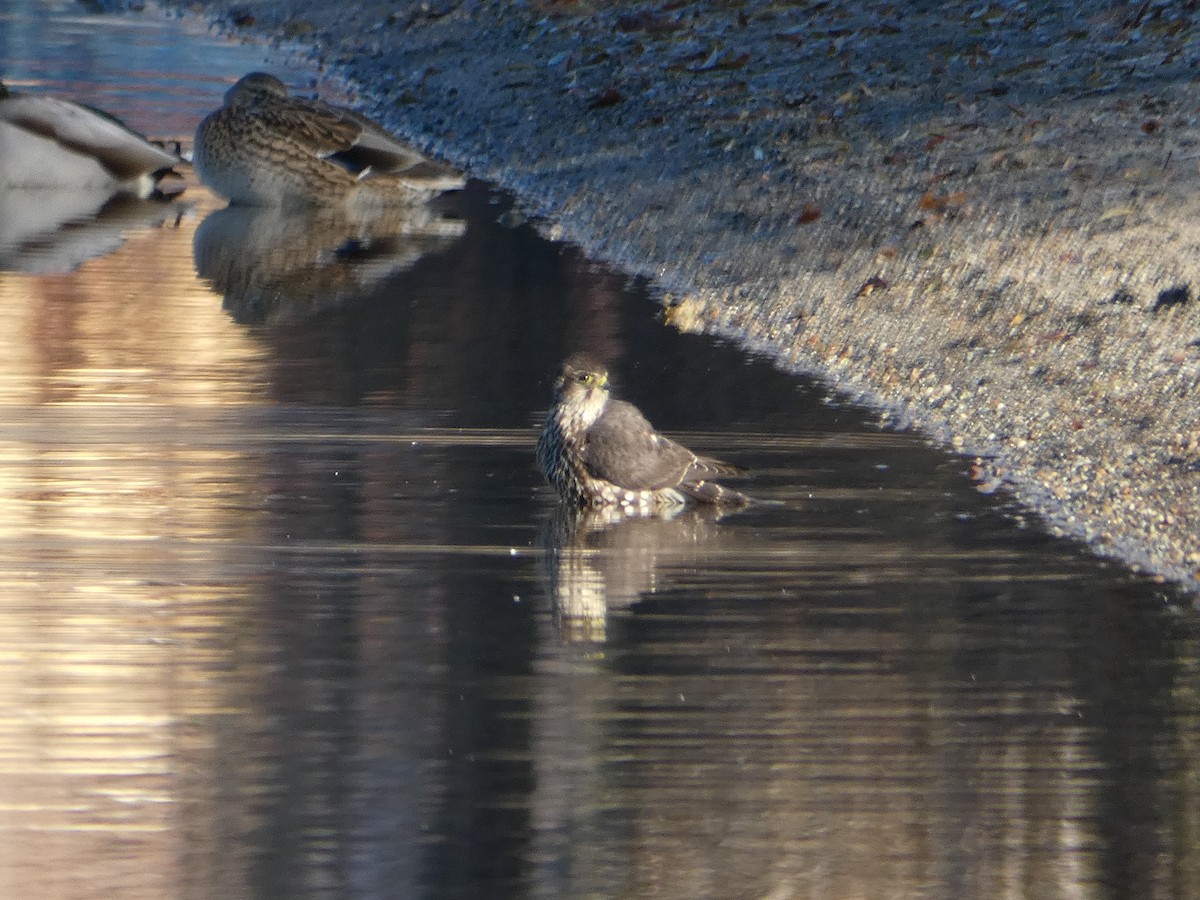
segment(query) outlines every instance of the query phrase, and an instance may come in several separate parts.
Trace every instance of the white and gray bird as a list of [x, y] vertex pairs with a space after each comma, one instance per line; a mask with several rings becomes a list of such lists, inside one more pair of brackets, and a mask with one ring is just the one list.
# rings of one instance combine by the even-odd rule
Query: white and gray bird
[[693, 500], [725, 506], [744, 506], [751, 502], [748, 496], [715, 483], [714, 478], [744, 474], [744, 468], [699, 455], [657, 432], [634, 405], [611, 397], [607, 368], [587, 354], [576, 354], [567, 359], [555, 383], [555, 403], [547, 415], [536, 453], [542, 473], [564, 499], [578, 506], [604, 507], [611, 506], [650, 510]]
[[129, 191], [145, 198], [155, 191], [182, 160], [178, 155], [153, 142], [110, 115], [87, 105], [47, 95], [11, 93], [0, 81], [0, 189], [32, 189]]

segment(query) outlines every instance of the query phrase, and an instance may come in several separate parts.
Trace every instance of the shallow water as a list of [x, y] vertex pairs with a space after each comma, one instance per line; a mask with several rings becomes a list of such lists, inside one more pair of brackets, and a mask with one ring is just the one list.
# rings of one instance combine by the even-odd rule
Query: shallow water
[[[1196, 621], [1152, 586], [1047, 537], [971, 487], [963, 460], [949, 459], [731, 348], [662, 327], [643, 289], [522, 228], [499, 226], [504, 200], [475, 185], [415, 222], [307, 222], [228, 211], [198, 187], [144, 219], [113, 218], [103, 240], [38, 242], [0, 274], [0, 896], [7, 897], [1191, 897], [1200, 894]], [[771, 502], [722, 519], [691, 510], [669, 520], [576, 521], [563, 517], [534, 470], [531, 447], [557, 362], [580, 345], [610, 356], [622, 391], [664, 429], [755, 470], [747, 490]], [[236, 75], [264, 64], [262, 52], [154, 19], [93, 19], [73, 6], [4, 6], [0, 25], [10, 81], [88, 99], [157, 137], [183, 139]]]

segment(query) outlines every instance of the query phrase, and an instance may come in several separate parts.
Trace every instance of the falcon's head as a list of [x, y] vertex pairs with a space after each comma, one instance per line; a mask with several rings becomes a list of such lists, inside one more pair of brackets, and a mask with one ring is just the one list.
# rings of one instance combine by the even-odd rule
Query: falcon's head
[[609, 397], [609, 378], [607, 368], [592, 356], [584, 353], [575, 353], [567, 359], [555, 384], [555, 398], [558, 405], [570, 407], [574, 413], [589, 423], [600, 415]]

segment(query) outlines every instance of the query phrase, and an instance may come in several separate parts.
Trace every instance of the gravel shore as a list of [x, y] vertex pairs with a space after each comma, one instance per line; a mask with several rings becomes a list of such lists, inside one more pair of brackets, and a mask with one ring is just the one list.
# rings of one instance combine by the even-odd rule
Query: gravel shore
[[319, 0], [165, 1], [163, 7], [201, 15], [255, 40], [283, 40], [314, 48], [329, 72], [357, 88], [361, 107], [425, 148], [515, 192], [552, 233], [580, 244], [589, 254], [654, 279], [672, 325], [728, 336], [796, 371], [814, 374], [972, 459], [982, 489], [1004, 486], [1060, 533], [1086, 541], [1096, 552], [1194, 591], [1200, 588], [1200, 123], [1200, 26], [1189, 2], [873, 2], [466, 0], [329, 3]]

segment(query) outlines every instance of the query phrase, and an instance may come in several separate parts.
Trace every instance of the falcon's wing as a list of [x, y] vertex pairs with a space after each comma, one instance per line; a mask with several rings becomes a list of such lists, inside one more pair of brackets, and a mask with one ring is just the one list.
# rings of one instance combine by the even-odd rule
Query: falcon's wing
[[697, 457], [681, 445], [657, 433], [637, 408], [623, 401], [610, 400], [601, 415], [588, 431], [583, 462], [591, 474], [630, 490], [651, 490], [677, 486], [697, 461]]

